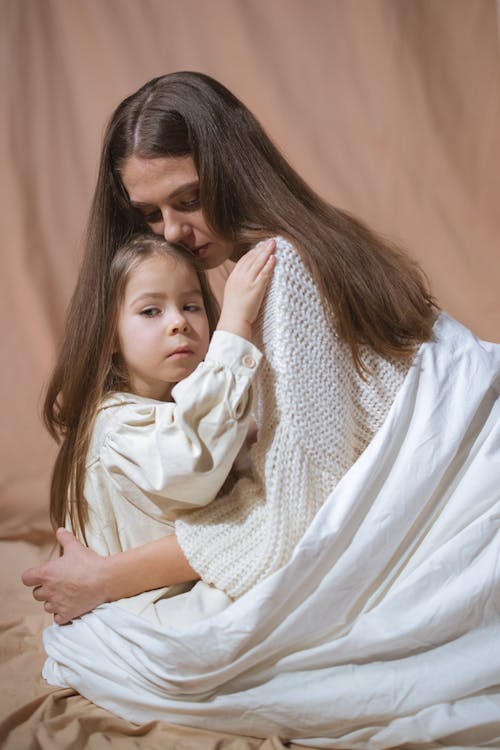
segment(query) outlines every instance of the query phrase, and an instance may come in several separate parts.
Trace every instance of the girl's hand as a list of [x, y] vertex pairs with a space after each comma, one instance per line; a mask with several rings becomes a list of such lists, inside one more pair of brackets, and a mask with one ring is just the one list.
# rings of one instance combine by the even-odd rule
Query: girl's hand
[[274, 269], [276, 260], [274, 254], [276, 249], [275, 240], [268, 240], [261, 243], [244, 255], [238, 262], [229, 277], [225, 285], [222, 309], [217, 329], [234, 333], [248, 340], [251, 340], [251, 328], [256, 319], [265, 295], [266, 290]]
[[84, 546], [67, 530], [60, 528], [56, 533], [57, 540], [63, 549], [63, 555], [57, 559], [25, 571], [22, 576], [23, 583], [27, 586], [34, 586], [33, 596], [37, 601], [44, 602], [44, 610], [53, 614], [56, 623], [62, 625], [107, 601], [104, 576], [104, 564], [106, 559]]

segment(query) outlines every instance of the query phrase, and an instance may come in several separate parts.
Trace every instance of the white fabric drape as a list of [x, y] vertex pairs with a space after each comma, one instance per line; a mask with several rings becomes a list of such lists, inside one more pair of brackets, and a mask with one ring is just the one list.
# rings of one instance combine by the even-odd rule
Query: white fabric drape
[[450, 318], [442, 314], [435, 326], [435, 340], [423, 345], [382, 429], [326, 501], [288, 564], [218, 615], [202, 621], [182, 632], [159, 628], [112, 605], [105, 605], [65, 627], [52, 626], [44, 632], [48, 655], [44, 676], [53, 684], [72, 686], [92, 701], [136, 722], [162, 719], [176, 723], [260, 736], [276, 735], [320, 747], [374, 749], [404, 747], [498, 747], [500, 743], [500, 399], [500, 346], [480, 341]]

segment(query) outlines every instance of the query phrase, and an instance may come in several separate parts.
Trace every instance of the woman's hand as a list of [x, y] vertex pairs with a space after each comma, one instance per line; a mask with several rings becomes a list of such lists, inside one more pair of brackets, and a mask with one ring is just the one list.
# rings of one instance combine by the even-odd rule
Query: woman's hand
[[34, 586], [33, 595], [36, 600], [44, 603], [45, 611], [54, 614], [55, 623], [62, 625], [104, 603], [139, 594], [144, 591], [200, 579], [197, 572], [191, 567], [177, 541], [175, 534], [170, 535], [134, 548], [106, 557], [101, 556], [84, 546], [69, 532], [62, 528], [57, 530], [56, 537], [63, 550], [63, 555], [57, 559], [26, 571], [21, 575], [25, 586]]
[[223, 302], [221, 314], [217, 328], [226, 331], [236, 334], [247, 340], [251, 340], [251, 328], [256, 319], [265, 295], [266, 290], [274, 269], [276, 260], [274, 254], [276, 249], [275, 240], [268, 240], [261, 243], [244, 255], [236, 264], [225, 285]]
[[57, 559], [25, 571], [22, 576], [23, 583], [27, 586], [33, 586], [33, 596], [37, 601], [44, 602], [44, 610], [53, 614], [56, 623], [62, 625], [104, 603], [107, 599], [104, 572], [106, 559], [84, 546], [67, 530], [61, 528], [56, 531], [56, 537], [63, 550], [62, 556]]

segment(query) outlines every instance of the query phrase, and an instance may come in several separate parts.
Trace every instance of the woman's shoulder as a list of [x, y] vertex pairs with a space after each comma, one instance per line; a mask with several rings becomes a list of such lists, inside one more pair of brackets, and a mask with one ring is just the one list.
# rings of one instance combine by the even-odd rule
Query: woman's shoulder
[[291, 239], [281, 235], [277, 235], [271, 238], [276, 242], [276, 250], [278, 254], [287, 255], [300, 258], [300, 256], [295, 244]]
[[291, 238], [281, 235], [277, 235], [270, 238], [274, 240], [276, 244], [276, 258], [278, 262], [274, 273], [273, 277], [300, 275], [309, 277], [310, 275], [306, 265], [303, 260], [302, 254], [296, 243]]
[[283, 289], [283, 292], [295, 290], [301, 300], [304, 296], [311, 300], [318, 295], [318, 291], [317, 286], [306, 263], [304, 261], [302, 252], [297, 246], [292, 239], [281, 235], [273, 237], [276, 243], [276, 259], [277, 261], [271, 282], [271, 295]]

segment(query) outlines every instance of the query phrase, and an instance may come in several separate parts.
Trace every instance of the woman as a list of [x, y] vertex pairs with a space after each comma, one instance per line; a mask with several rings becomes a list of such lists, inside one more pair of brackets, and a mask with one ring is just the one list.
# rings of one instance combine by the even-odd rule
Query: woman
[[[217, 618], [202, 622], [186, 634], [153, 632], [109, 604], [66, 627], [48, 631], [45, 644], [52, 658], [45, 674], [56, 684], [68, 684], [105, 706], [139, 720], [162, 717], [196, 726], [208, 715], [211, 726], [258, 734], [273, 733], [342, 745], [358, 731], [362, 743], [438, 739], [461, 729], [492, 726], [491, 706], [498, 708], [498, 659], [480, 652], [499, 620], [492, 611], [469, 617], [466, 629], [457, 614], [467, 610], [467, 570], [462, 545], [487, 561], [476, 596], [487, 601], [497, 575], [490, 538], [480, 524], [493, 528], [499, 493], [484, 480], [492, 440], [500, 355], [497, 348], [483, 345], [445, 316], [439, 316], [416, 266], [351, 217], [321, 201], [284, 160], [246, 108], [220, 84], [200, 74], [177, 73], [151, 81], [117, 107], [106, 134], [83, 268], [71, 310], [76, 317], [89, 310], [88, 280], [97, 281], [96, 318], [114, 250], [143, 225], [194, 252], [207, 269], [240, 256], [257, 240], [278, 234], [276, 269], [261, 320], [260, 345], [265, 353], [256, 410], [260, 438], [253, 451], [254, 477], [238, 482], [231, 495], [176, 521], [176, 536], [104, 560], [94, 557], [63, 532], [58, 533], [66, 553], [60, 560], [24, 575], [26, 585], [36, 585], [35, 595], [60, 624], [97, 605], [152, 588], [200, 577], [237, 601]], [[464, 653], [482, 663], [472, 679], [469, 668], [458, 687], [429, 681], [425, 671], [438, 664], [446, 674]], [[126, 668], [141, 693], [108, 685]], [[458, 591], [445, 597], [443, 572], [456, 564]], [[479, 481], [481, 500], [471, 512], [465, 476]], [[459, 375], [473, 362], [477, 372], [474, 390]], [[85, 653], [95, 648], [103, 668], [89, 668]], [[313, 694], [303, 711], [303, 686], [310, 676]], [[75, 589], [74, 579], [91, 571], [93, 580]], [[449, 719], [449, 706], [460, 702], [461, 720]], [[435, 599], [444, 609], [437, 625], [430, 602]], [[472, 693], [479, 695], [480, 710], [466, 703]], [[470, 629], [474, 637], [466, 645], [462, 640]], [[137, 646], [130, 659], [130, 640]], [[421, 712], [428, 711], [423, 730]]]

